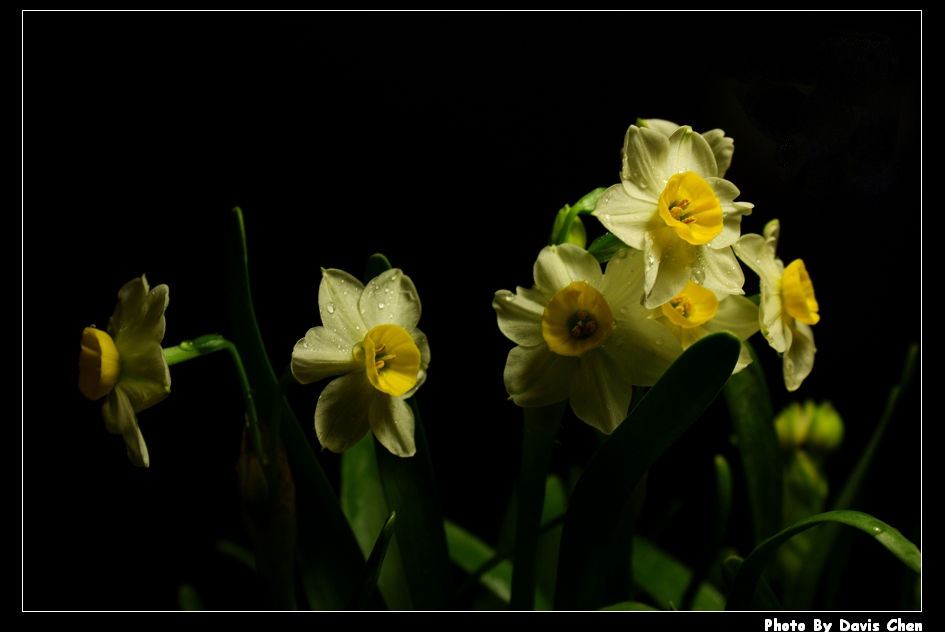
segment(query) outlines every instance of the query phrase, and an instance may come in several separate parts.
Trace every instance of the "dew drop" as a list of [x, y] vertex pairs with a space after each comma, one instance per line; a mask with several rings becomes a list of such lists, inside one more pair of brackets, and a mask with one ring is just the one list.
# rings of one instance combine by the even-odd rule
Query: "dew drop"
[[327, 310], [328, 310], [329, 314], [333, 314], [335, 310], [334, 306], [332, 302], [328, 302], [326, 306]]
[[692, 271], [691, 276], [695, 283], [700, 284], [700, 285], [704, 282], [705, 278], [705, 272], [703, 268], [694, 268]]
[[655, 344], [658, 346], [662, 346], [664, 343], [663, 339], [660, 338], [655, 340]]
[[380, 309], [384, 309], [386, 305], [385, 304], [384, 302], [379, 302], [378, 304], [378, 308]]
[[517, 297], [513, 294], [509, 294], [504, 297], [504, 298], [507, 302], [511, 302]]

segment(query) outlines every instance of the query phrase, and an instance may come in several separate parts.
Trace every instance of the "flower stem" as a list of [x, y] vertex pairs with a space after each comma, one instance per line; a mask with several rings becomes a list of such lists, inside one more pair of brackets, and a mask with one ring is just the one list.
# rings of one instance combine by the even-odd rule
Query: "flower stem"
[[258, 458], [263, 461], [264, 455], [254, 400], [246, 372], [238, 351], [235, 345], [218, 334], [209, 334], [195, 339], [182, 341], [179, 345], [163, 349], [165, 358], [169, 366], [190, 360], [222, 350], [228, 351], [235, 365], [239, 379], [250, 428], [250, 435], [253, 449]]

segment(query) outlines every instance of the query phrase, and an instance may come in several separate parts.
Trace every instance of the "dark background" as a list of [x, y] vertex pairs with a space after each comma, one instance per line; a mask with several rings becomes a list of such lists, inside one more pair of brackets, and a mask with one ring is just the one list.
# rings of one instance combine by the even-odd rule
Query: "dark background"
[[[138, 416], [152, 457], [149, 471], [129, 465], [121, 438], [106, 433], [98, 404], [83, 399], [76, 388], [78, 339], [83, 326], [106, 324], [121, 285], [139, 274], [170, 287], [165, 345], [213, 332], [230, 335], [223, 284], [226, 227], [232, 206], [244, 209], [256, 314], [273, 364], [281, 372], [295, 343], [317, 320], [319, 267], [337, 267], [359, 276], [370, 253], [381, 252], [413, 278], [424, 306], [420, 326], [431, 338], [432, 368], [419, 399], [446, 516], [494, 543], [521, 454], [521, 413], [506, 397], [501, 375], [511, 343], [497, 329], [491, 303], [494, 291], [532, 283], [531, 270], [558, 208], [618, 179], [623, 133], [637, 117], [665, 118], [701, 131], [719, 127], [736, 140], [729, 178], [755, 206], [742, 231], [759, 233], [772, 217], [782, 220], [781, 258], [804, 258], [816, 289], [823, 319], [814, 329], [818, 350], [812, 374], [795, 394], [785, 392], [776, 354], [757, 338], [777, 410], [792, 400], [831, 400], [846, 421], [846, 440], [827, 471], [837, 491], [871, 435], [910, 342], [921, 341], [921, 13], [855, 13], [28, 13], [23, 14], [23, 216], [22, 559], [24, 609], [174, 609], [180, 583], [195, 584], [209, 609], [265, 608], [253, 575], [213, 549], [219, 537], [250, 543], [239, 514], [234, 467], [239, 451], [243, 409], [232, 363], [223, 353], [172, 367], [173, 395]], [[641, 526], [669, 550], [688, 560], [700, 550], [699, 517], [712, 493], [711, 458], [722, 452], [741, 476], [721, 399], [652, 469]], [[874, 464], [861, 508], [918, 539], [922, 481], [919, 383], [908, 407], [889, 429]], [[844, 609], [897, 609], [902, 565], [858, 532], [839, 604]], [[568, 412], [552, 468], [563, 475], [586, 462], [597, 443], [592, 431]], [[752, 541], [743, 481], [738, 486], [728, 543], [747, 555]], [[311, 420], [321, 384], [288, 392], [300, 420]], [[322, 452], [322, 467], [337, 481], [339, 456]], [[589, 217], [590, 239], [603, 230]], [[758, 290], [748, 269], [748, 294]]]

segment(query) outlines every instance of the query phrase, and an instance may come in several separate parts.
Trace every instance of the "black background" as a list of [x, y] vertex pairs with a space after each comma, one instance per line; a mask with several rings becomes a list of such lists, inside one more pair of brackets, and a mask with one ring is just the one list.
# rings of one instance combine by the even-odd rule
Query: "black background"
[[[414, 280], [424, 306], [420, 326], [431, 340], [432, 364], [419, 400], [446, 516], [494, 543], [516, 471], [521, 445], [521, 413], [506, 397], [501, 375], [511, 343], [498, 330], [491, 304], [494, 291], [532, 283], [531, 270], [558, 208], [618, 179], [623, 134], [636, 117], [668, 119], [703, 132], [720, 126], [736, 142], [728, 177], [755, 206], [742, 231], [759, 233], [770, 218], [782, 220], [781, 258], [803, 258], [815, 285], [823, 319], [814, 329], [818, 350], [813, 372], [795, 394], [785, 392], [775, 352], [756, 339], [777, 409], [795, 399], [831, 400], [846, 420], [846, 441], [827, 470], [836, 491], [872, 434], [909, 343], [921, 341], [921, 13], [855, 13], [29, 13], [23, 13], [22, 433], [23, 603], [24, 609], [174, 609], [179, 583], [194, 583], [209, 609], [265, 608], [252, 574], [213, 549], [219, 537], [249, 544], [239, 513], [235, 479], [243, 412], [233, 365], [223, 353], [172, 367], [173, 395], [138, 416], [152, 457], [148, 471], [129, 465], [121, 438], [106, 433], [98, 404], [83, 399], [76, 388], [77, 343], [83, 326], [106, 324], [121, 285], [139, 274], [170, 287], [165, 344], [230, 329], [225, 307], [223, 253], [230, 208], [239, 205], [245, 214], [255, 309], [273, 365], [281, 372], [296, 341], [317, 324], [319, 267], [338, 267], [360, 277], [367, 256], [380, 251]], [[711, 458], [722, 452], [741, 475], [721, 399], [652, 469], [641, 526], [683, 560], [699, 552], [700, 517], [712, 492]], [[916, 387], [910, 405], [889, 429], [870, 476], [862, 508], [916, 539], [921, 518], [921, 393]], [[858, 532], [839, 608], [896, 609], [902, 566]], [[597, 442], [592, 431], [568, 412], [552, 467], [561, 475], [586, 462]], [[739, 478], [729, 542], [745, 556], [752, 544], [743, 483]], [[288, 392], [300, 420], [312, 419], [320, 384]], [[336, 482], [339, 456], [325, 452], [318, 458]], [[595, 219], [587, 218], [590, 239], [604, 232]], [[663, 516], [677, 509], [675, 521], [653, 533]], [[748, 294], [758, 289], [746, 268]]]

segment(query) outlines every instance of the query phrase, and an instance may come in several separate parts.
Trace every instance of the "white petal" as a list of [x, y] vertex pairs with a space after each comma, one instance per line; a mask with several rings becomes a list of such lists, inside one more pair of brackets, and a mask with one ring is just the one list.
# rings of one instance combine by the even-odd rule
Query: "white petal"
[[165, 333], [165, 310], [168, 304], [168, 285], [161, 285], [149, 290], [146, 280], [144, 276], [126, 283], [119, 292], [119, 301], [107, 328], [115, 343], [121, 362], [120, 382], [125, 384], [130, 402], [135, 411], [139, 412], [164, 399], [171, 384], [170, 374], [161, 344]]
[[743, 296], [728, 295], [720, 299], [716, 315], [703, 325], [710, 334], [719, 331], [728, 331], [738, 336], [740, 340], [745, 341], [760, 330], [759, 309], [752, 301]]
[[714, 249], [733, 245], [740, 236], [742, 216], [750, 215], [753, 209], [753, 204], [745, 202], [734, 202], [735, 198], [740, 194], [739, 190], [730, 182], [721, 178], [708, 178], [707, 181], [712, 187], [720, 203], [723, 213], [723, 228], [721, 233], [711, 240], [710, 244]]
[[645, 247], [645, 278], [646, 296], [644, 305], [648, 308], [656, 308], [669, 301], [685, 287], [690, 278], [692, 261], [697, 248], [677, 236], [673, 228], [667, 226], [647, 235]]
[[108, 395], [102, 409], [103, 418], [107, 429], [114, 434], [122, 434], [126, 445], [126, 451], [130, 461], [138, 467], [149, 467], [149, 456], [146, 444], [139, 428], [137, 419], [131, 401], [120, 382]]
[[573, 244], [550, 245], [542, 249], [533, 269], [535, 283], [538, 288], [549, 301], [557, 291], [576, 281], [586, 281], [596, 288], [600, 288], [602, 274], [600, 265], [593, 255]]
[[[669, 151], [667, 163], [667, 168], [669, 175], [691, 171], [705, 179], [717, 177], [717, 165], [711, 148], [701, 135], [695, 132], [688, 126], [681, 126], [669, 138]], [[665, 185], [665, 181], [660, 188], [660, 192]]]
[[770, 244], [762, 236], [755, 234], [745, 234], [731, 246], [740, 260], [757, 274], [762, 284], [773, 288], [777, 287], [780, 293], [780, 281], [783, 271], [770, 249]]
[[791, 333], [793, 339], [788, 350], [783, 357], [783, 368], [785, 384], [788, 391], [794, 391], [798, 389], [803, 381], [811, 372], [816, 351], [811, 327], [793, 319], [789, 319], [792, 321], [789, 325]]
[[364, 437], [370, 427], [369, 412], [371, 400], [378, 391], [369, 382], [365, 372], [356, 372], [337, 378], [329, 383], [319, 396], [315, 413], [315, 430], [320, 443], [323, 447], [335, 452], [341, 452], [353, 446]]
[[639, 319], [649, 317], [653, 310], [642, 306], [645, 290], [644, 256], [642, 251], [634, 249], [621, 249], [607, 263], [601, 290], [618, 322], [622, 322], [628, 319]]
[[421, 330], [415, 328], [409, 332], [414, 341], [417, 345], [421, 355], [421, 365], [418, 373], [416, 385], [400, 398], [405, 400], [413, 396], [425, 382], [427, 377], [427, 369], [430, 363], [430, 349], [427, 337]]
[[397, 267], [384, 272], [368, 282], [360, 299], [359, 305], [364, 322], [369, 329], [381, 324], [395, 324], [409, 331], [418, 325], [421, 313], [421, 306], [418, 294], [412, 280]]
[[631, 197], [622, 185], [613, 185], [600, 198], [593, 213], [604, 226], [608, 230], [628, 245], [642, 250], [646, 233], [666, 225], [660, 217], [658, 209], [658, 196], [662, 190], [648, 191], [641, 193], [639, 198]]
[[590, 351], [580, 358], [580, 365], [570, 382], [570, 402], [576, 416], [583, 421], [607, 434], [611, 434], [627, 415], [632, 394], [632, 382], [631, 375], [624, 362], [614, 362], [599, 349]]
[[309, 384], [330, 376], [341, 375], [364, 369], [364, 363], [354, 358], [351, 345], [347, 339], [325, 327], [321, 326], [309, 329], [304, 338], [296, 343], [292, 353], [290, 366], [294, 376], [301, 384]]
[[323, 270], [318, 295], [319, 310], [322, 324], [345, 340], [349, 348], [363, 339], [367, 329], [358, 307], [358, 302], [364, 288], [360, 281], [346, 272], [336, 269]]
[[404, 457], [413, 456], [416, 452], [414, 437], [415, 427], [415, 419], [412, 411], [402, 398], [395, 398], [376, 390], [376, 395], [371, 399], [370, 416], [371, 427], [378, 440], [383, 445], [394, 455]]
[[649, 319], [619, 323], [606, 344], [599, 350], [609, 358], [609, 366], [620, 364], [632, 375], [632, 384], [639, 386], [653, 386], [672, 363], [682, 352], [682, 347], [671, 331], [655, 320]]
[[667, 138], [673, 134], [680, 126], [677, 124], [667, 120], [659, 119], [644, 119], [645, 127], [658, 131], [666, 136]]
[[510, 351], [504, 371], [504, 380], [507, 391], [518, 406], [527, 407], [538, 407], [564, 400], [568, 397], [570, 381], [579, 364], [579, 358], [561, 356], [550, 351], [545, 344], [532, 347], [517, 346]]
[[622, 184], [629, 197], [640, 200], [657, 200], [669, 178], [674, 172], [669, 169], [670, 139], [660, 132], [655, 130], [631, 125], [625, 136], [621, 175]]
[[739, 372], [752, 363], [751, 353], [745, 343], [742, 343], [738, 360], [732, 373], [735, 374]]
[[711, 148], [715, 157], [718, 171], [718, 176], [723, 178], [730, 165], [734, 149], [734, 142], [732, 138], [724, 136], [724, 131], [720, 129], [714, 129], [701, 134]]
[[540, 292], [527, 290], [519, 286], [517, 295], [504, 289], [496, 292], [492, 305], [497, 314], [499, 328], [505, 336], [517, 344], [528, 346], [534, 346], [544, 343], [541, 326], [544, 308], [547, 301]]
[[709, 289], [725, 294], [743, 294], [744, 275], [731, 247], [715, 249], [710, 246], [701, 246], [696, 249], [696, 256], [693, 265], [693, 276], [704, 275], [700, 284]]

